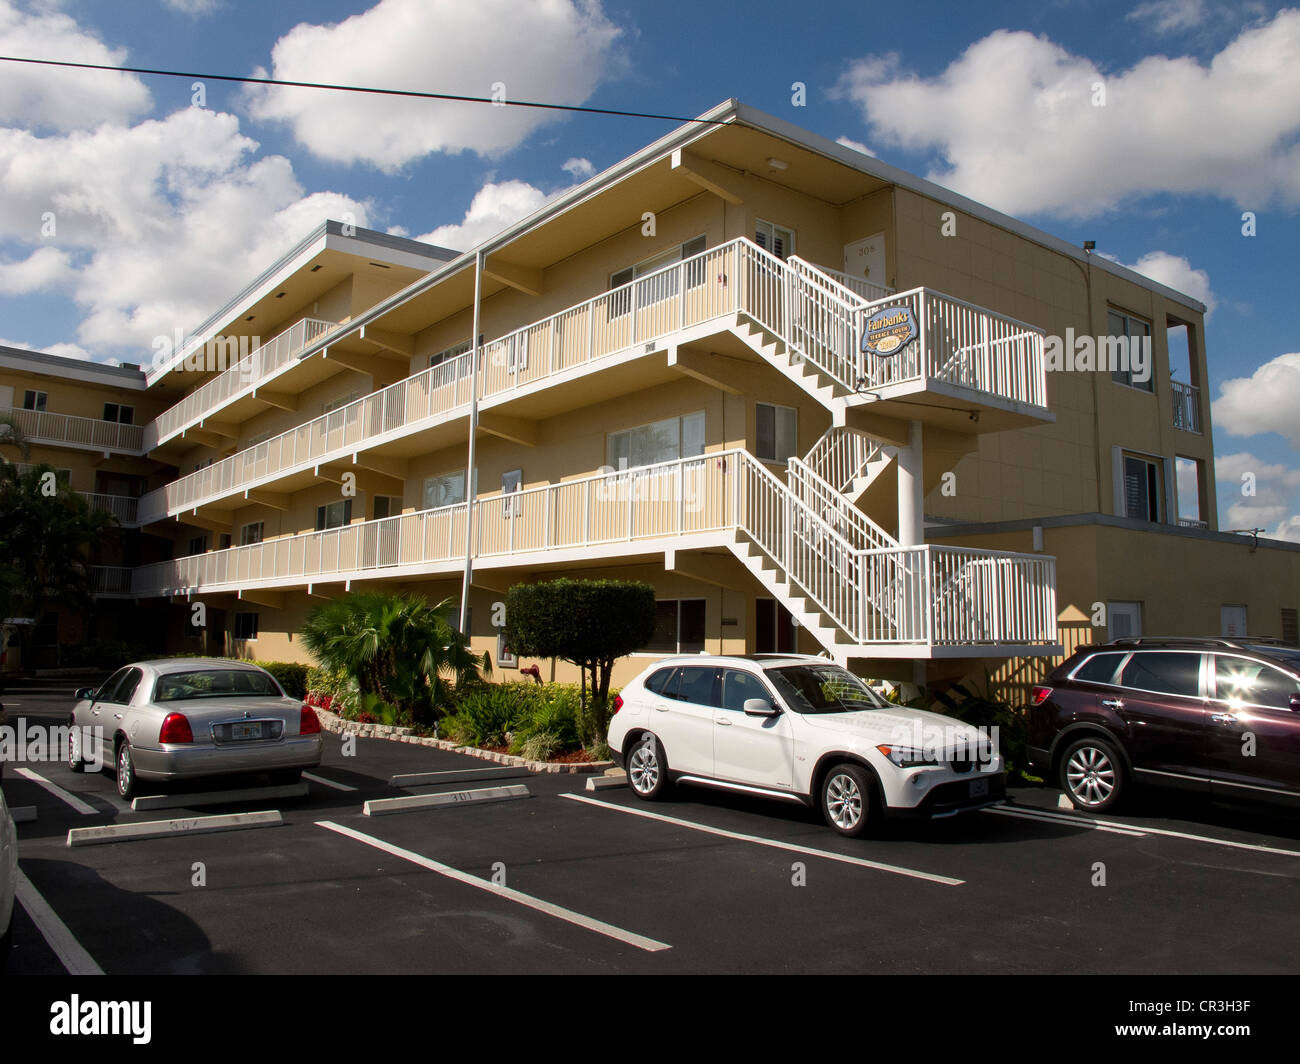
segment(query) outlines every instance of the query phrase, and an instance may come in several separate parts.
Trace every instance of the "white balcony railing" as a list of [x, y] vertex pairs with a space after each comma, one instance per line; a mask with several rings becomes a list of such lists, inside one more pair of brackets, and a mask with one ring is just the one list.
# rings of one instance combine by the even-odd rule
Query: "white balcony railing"
[[130, 596], [133, 592], [133, 575], [135, 571], [128, 567], [98, 566], [93, 565], [88, 567], [91, 594], [115, 596]]
[[126, 452], [139, 455], [143, 449], [143, 426], [126, 424], [73, 415], [19, 408], [7, 410], [27, 442], [59, 444], [94, 450]]
[[138, 507], [138, 499], [133, 497], [79, 491], [77, 494], [84, 498], [94, 510], [109, 513], [122, 525], [131, 525], [137, 523]]
[[793, 265], [805, 265], [827, 276], [839, 286], [865, 302], [874, 302], [894, 294], [896, 290], [889, 286], [869, 281], [865, 278], [858, 278], [843, 271], [808, 263], [794, 255], [787, 260]]
[[[273, 375], [290, 362], [294, 356], [334, 327], [338, 323], [305, 317], [266, 343], [226, 366], [219, 374], [196, 389], [179, 402], [160, 414], [151, 426], [146, 438], [150, 449], [214, 414], [223, 405], [242, 392], [249, 390]], [[223, 344], [214, 342], [208, 346], [224, 365], [228, 358], [227, 348], [233, 341]], [[194, 357], [204, 358], [204, 351], [197, 351]]]
[[[860, 386], [941, 380], [1036, 406], [1046, 406], [1046, 386], [1042, 331], [922, 288], [867, 305], [840, 298], [830, 285], [791, 267], [746, 239], [738, 239], [653, 273], [484, 344], [475, 373], [472, 353], [464, 354], [182, 478], [143, 498], [140, 514], [145, 522], [173, 515], [263, 483], [423, 429], [464, 409], [474, 385], [486, 401], [668, 337], [680, 330], [741, 312], [787, 342], [790, 357], [810, 360], [849, 392]], [[864, 316], [894, 305], [912, 306], [920, 324], [920, 336], [891, 360], [865, 356], [857, 349]]]
[[[792, 594], [811, 599], [851, 643], [965, 644], [978, 643], [1052, 644], [1056, 640], [1054, 558], [936, 546], [855, 549], [746, 451], [730, 450], [620, 473], [596, 475], [474, 502], [475, 555], [480, 558], [644, 542], [648, 552], [688, 534], [717, 533], [724, 540], [739, 533], [773, 557]], [[132, 590], [136, 595], [161, 595], [359, 577], [399, 569], [412, 573], [459, 569], [464, 549], [466, 506], [461, 504], [158, 563], [137, 569]]]
[[1170, 384], [1173, 403], [1173, 426], [1178, 429], [1195, 433], [1202, 432], [1199, 402], [1199, 387], [1171, 379]]

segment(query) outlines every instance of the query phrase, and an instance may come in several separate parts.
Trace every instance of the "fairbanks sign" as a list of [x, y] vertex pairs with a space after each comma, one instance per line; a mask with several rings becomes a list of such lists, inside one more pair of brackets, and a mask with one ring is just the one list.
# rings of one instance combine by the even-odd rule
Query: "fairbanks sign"
[[918, 336], [919, 332], [913, 309], [905, 306], [893, 306], [875, 312], [864, 323], [861, 345], [861, 351], [865, 354], [880, 356], [892, 356]]

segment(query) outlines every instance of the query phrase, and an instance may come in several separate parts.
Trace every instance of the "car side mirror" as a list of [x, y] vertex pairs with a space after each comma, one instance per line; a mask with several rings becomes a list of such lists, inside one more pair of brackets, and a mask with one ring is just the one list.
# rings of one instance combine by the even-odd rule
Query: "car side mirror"
[[765, 699], [757, 698], [746, 699], [743, 705], [743, 710], [746, 715], [761, 717], [774, 717], [779, 715], [779, 710]]
[[1300, 694], [1292, 694], [1289, 699], [1290, 711], [1300, 713]]
[[93, 699], [95, 692], [94, 688], [86, 687], [77, 690], [74, 697], [78, 700]]

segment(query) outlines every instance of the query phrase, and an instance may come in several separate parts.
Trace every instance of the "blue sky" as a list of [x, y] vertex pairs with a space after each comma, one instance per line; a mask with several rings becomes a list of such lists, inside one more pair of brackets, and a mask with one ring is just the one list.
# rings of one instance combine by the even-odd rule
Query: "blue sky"
[[[752, 3], [743, 6], [570, 0], [286, 0], [273, 4], [226, 0], [0, 0], [0, 54], [485, 94], [500, 80], [510, 96], [693, 116], [730, 95], [824, 135], [855, 142], [881, 157], [1077, 243], [1096, 239], [1098, 251], [1208, 302], [1207, 339], [1223, 527], [1256, 526], [1300, 542], [1300, 307], [1296, 253], [1300, 200], [1300, 8], [1203, 0], [974, 4]], [[368, 100], [309, 90], [258, 91], [209, 81], [203, 108], [193, 107], [189, 81], [0, 66], [0, 342], [92, 358], [148, 362], [151, 337], [192, 327], [327, 215], [464, 248], [591, 172], [605, 168], [673, 127], [661, 121]], [[1257, 495], [1240, 497], [1241, 473], [1255, 473]], [[791, 85], [807, 84], [807, 106], [792, 107]], [[1254, 211], [1256, 236], [1242, 235], [1244, 211]]]

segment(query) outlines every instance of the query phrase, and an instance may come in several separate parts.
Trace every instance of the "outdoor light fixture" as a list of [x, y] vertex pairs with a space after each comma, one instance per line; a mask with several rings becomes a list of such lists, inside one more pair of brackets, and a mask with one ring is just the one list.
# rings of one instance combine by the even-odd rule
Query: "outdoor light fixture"
[[1088, 252], [1095, 250], [1096, 246], [1095, 240], [1088, 240], [1083, 242], [1083, 249]]

